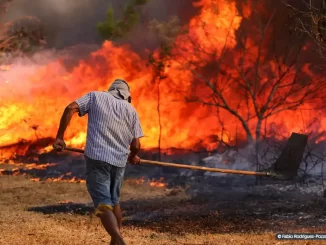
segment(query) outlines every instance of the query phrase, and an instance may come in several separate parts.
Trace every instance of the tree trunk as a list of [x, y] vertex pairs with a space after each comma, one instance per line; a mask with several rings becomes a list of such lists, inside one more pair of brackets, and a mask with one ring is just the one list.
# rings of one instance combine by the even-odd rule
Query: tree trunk
[[158, 116], [159, 128], [158, 145], [158, 161], [161, 161], [161, 143], [162, 127], [161, 119], [160, 104], [160, 80], [162, 79], [158, 78], [157, 85], [157, 110]]
[[247, 139], [248, 143], [250, 146], [254, 144], [255, 143], [255, 139], [254, 138], [250, 132], [250, 130], [248, 133], [246, 129], [246, 131], [247, 135]]
[[250, 146], [251, 145], [255, 142], [255, 141], [253, 136], [251, 132], [250, 133], [250, 129], [249, 126], [245, 120], [238, 115], [233, 113], [231, 114], [235, 115], [238, 118], [243, 127], [243, 128], [245, 131], [247, 135], [247, 140]]
[[[260, 145], [261, 131], [263, 119], [262, 118], [258, 118], [255, 135], [256, 135], [255, 146], [255, 155], [256, 167], [256, 171], [260, 171], [259, 156]], [[256, 185], [259, 185], [260, 183], [261, 178], [258, 175], [256, 178]]]

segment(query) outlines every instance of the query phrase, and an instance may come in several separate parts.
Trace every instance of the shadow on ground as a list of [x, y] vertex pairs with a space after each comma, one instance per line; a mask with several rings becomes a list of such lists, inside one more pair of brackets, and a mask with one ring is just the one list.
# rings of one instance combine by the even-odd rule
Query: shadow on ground
[[[314, 200], [300, 204], [296, 200], [290, 201], [267, 199], [262, 199], [249, 197], [240, 201], [215, 201], [203, 198], [202, 200], [197, 199], [183, 200], [165, 200], [166, 197], [158, 198], [129, 200], [121, 203], [125, 217], [124, 224], [125, 227], [131, 226], [135, 227], [152, 229], [158, 232], [167, 232], [180, 235], [186, 233], [191, 233], [196, 234], [201, 233], [264, 232], [268, 231], [277, 232], [281, 231], [284, 232], [302, 228], [320, 228], [325, 227], [326, 215], [326, 200]], [[66, 213], [91, 216], [94, 210], [91, 204], [71, 203], [64, 203], [62, 204], [28, 208], [28, 211], [40, 212], [46, 214]]]
[[90, 205], [85, 204], [81, 203], [76, 203], [68, 202], [70, 203], [65, 203], [53, 205], [49, 205], [36, 207], [32, 207], [26, 210], [28, 211], [39, 212], [45, 214], [56, 214], [61, 213], [72, 214], [85, 215], [89, 215], [94, 212], [94, 208]]

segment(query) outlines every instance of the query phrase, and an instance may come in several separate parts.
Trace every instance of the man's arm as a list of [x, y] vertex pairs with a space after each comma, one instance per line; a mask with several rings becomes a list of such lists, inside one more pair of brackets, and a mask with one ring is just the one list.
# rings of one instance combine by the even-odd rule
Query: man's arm
[[60, 122], [59, 128], [57, 133], [56, 138], [57, 139], [63, 140], [65, 131], [66, 131], [67, 127], [69, 124], [74, 113], [78, 112], [79, 114], [79, 106], [76, 102], [72, 102], [66, 107], [62, 115]]
[[53, 148], [58, 150], [62, 150], [65, 148], [64, 135], [65, 132], [69, 124], [74, 113], [78, 112], [79, 116], [84, 116], [89, 110], [91, 102], [91, 93], [89, 93], [71, 103], [66, 107], [61, 118], [59, 128], [56, 137], [56, 139], [53, 145]]
[[141, 146], [139, 138], [135, 138], [135, 140], [134, 138], [130, 146], [130, 157], [134, 157], [137, 156], [137, 155], [139, 152], [141, 148]]
[[139, 138], [134, 138], [131, 143], [130, 146], [130, 153], [128, 157], [128, 162], [132, 164], [138, 164], [140, 163], [140, 159], [137, 155], [139, 152], [141, 148], [141, 146]]
[[134, 132], [133, 133], [134, 138], [131, 143], [130, 146], [130, 152], [128, 160], [130, 164], [138, 164], [140, 163], [140, 159], [137, 155], [141, 149], [140, 138], [144, 137], [144, 135], [137, 113], [135, 113], [133, 129]]

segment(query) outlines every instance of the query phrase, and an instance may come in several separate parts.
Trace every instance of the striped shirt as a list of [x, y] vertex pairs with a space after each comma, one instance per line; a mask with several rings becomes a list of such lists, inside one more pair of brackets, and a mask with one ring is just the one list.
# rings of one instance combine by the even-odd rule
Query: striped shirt
[[95, 160], [103, 161], [118, 167], [125, 167], [127, 162], [128, 156], [130, 152], [129, 148], [131, 143], [134, 138], [140, 138], [144, 136], [137, 112], [132, 105], [125, 100], [115, 98], [109, 92], [89, 92], [89, 93], [80, 98], [75, 101], [79, 106], [79, 116], [81, 117], [88, 113], [88, 122], [86, 144], [84, 154], [88, 157]]

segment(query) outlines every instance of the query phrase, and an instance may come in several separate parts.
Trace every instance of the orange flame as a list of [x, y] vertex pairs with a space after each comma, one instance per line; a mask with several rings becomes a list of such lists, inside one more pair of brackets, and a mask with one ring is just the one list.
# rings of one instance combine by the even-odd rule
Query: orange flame
[[165, 181], [163, 177], [162, 177], [158, 180], [153, 179], [151, 180], [146, 180], [145, 176], [140, 177], [142, 178], [136, 179], [129, 179], [125, 181], [132, 184], [140, 185], [142, 184], [146, 184], [152, 187], [156, 187], [161, 188], [167, 187], [167, 183]]
[[157, 181], [153, 179], [149, 182], [149, 185], [153, 187], [158, 187], [162, 188], [167, 187], [167, 183], [164, 182], [164, 178], [162, 177]]
[[12, 68], [12, 64], [8, 65], [0, 65], [0, 71], [7, 71], [11, 69]]
[[[53, 166], [57, 166], [57, 164], [53, 163], [42, 164], [30, 163], [32, 164], [17, 163], [11, 160], [5, 164], [9, 167], [0, 169], [0, 176], [5, 174], [5, 172], [13, 176], [24, 176], [27, 174], [22, 171], [30, 170], [45, 170], [49, 167]], [[49, 182], [55, 182], [78, 183], [85, 183], [87, 182], [83, 179], [78, 178], [72, 175], [72, 172], [68, 172], [63, 174], [56, 178], [45, 178], [45, 179], [38, 177], [28, 179], [33, 182], [38, 182], [42, 181]], [[148, 184], [149, 186], [162, 188], [168, 186], [163, 177], [157, 180], [154, 179], [150, 180], [146, 180], [144, 176], [138, 179], [129, 179], [125, 181], [134, 184]]]
[[31, 163], [29, 164], [14, 162], [11, 160], [11, 161], [7, 162], [8, 165], [20, 167], [21, 168], [14, 168], [11, 170], [23, 170], [40, 169], [47, 169], [49, 167], [53, 166], [57, 166], [57, 164], [55, 163], [49, 163], [41, 164]]
[[65, 200], [61, 201], [59, 201], [58, 204], [66, 204], [71, 203], [71, 201]]
[[30, 181], [35, 182], [45, 181], [46, 182], [58, 182], [75, 183], [86, 183], [86, 181], [81, 179], [76, 179], [78, 178], [74, 177], [70, 179], [64, 179], [64, 175], [59, 176], [61, 177], [55, 178], [47, 178], [43, 180], [40, 179], [42, 178], [31, 178]]
[[[152, 83], [152, 69], [146, 66], [147, 60], [143, 59], [127, 46], [115, 46], [112, 42], [106, 41], [102, 47], [72, 69], [68, 71], [61, 60], [53, 61], [43, 66], [19, 67], [12, 66], [10, 71], [5, 67], [0, 68], [8, 74], [12, 71], [11, 76], [0, 82], [0, 147], [16, 144], [23, 139], [31, 142], [41, 138], [51, 137], [55, 136], [62, 111], [66, 105], [79, 97], [92, 90], [105, 91], [113, 80], [118, 77], [126, 79], [130, 84], [133, 97], [133, 103], [139, 114], [146, 137], [142, 141], [142, 145], [146, 148], [153, 148], [157, 147], [159, 132], [157, 109], [157, 97], [155, 87]], [[241, 16], [234, 1], [222, 0], [201, 0], [196, 2], [195, 6], [200, 7], [199, 14], [191, 19], [189, 23], [189, 34], [193, 40], [189, 41], [188, 35], [180, 34], [176, 40], [177, 44], [181, 49], [183, 58], [172, 60], [168, 72], [168, 78], [162, 82], [161, 91], [161, 115], [162, 133], [161, 148], [177, 147], [182, 148], [194, 148], [199, 141], [208, 151], [216, 146], [216, 142], [212, 141], [210, 135], [218, 135], [222, 130], [218, 123], [215, 112], [210, 108], [184, 103], [181, 92], [189, 93], [192, 89], [193, 74], [180, 68], [184, 59], [198, 61], [198, 65], [204, 65], [205, 60], [204, 53], [215, 52], [219, 55], [225, 46], [230, 49], [234, 48], [237, 44], [235, 35], [243, 20], [251, 15], [251, 9], [249, 5], [244, 5]], [[285, 112], [272, 117], [270, 121], [283, 126], [280, 135], [287, 136], [293, 131], [299, 131], [303, 128], [302, 117], [306, 120], [317, 115], [312, 112], [305, 112]], [[85, 144], [87, 119], [74, 117], [65, 135], [67, 145], [83, 148]], [[227, 112], [220, 114], [224, 119], [225, 127], [233, 136], [237, 131], [241, 137], [245, 137], [245, 133], [240, 130], [241, 124]], [[225, 90], [226, 97], [237, 102], [236, 94], [233, 87]], [[1, 150], [0, 158], [8, 158], [17, 151]], [[200, 48], [204, 51], [202, 56], [196, 56], [195, 48]], [[320, 119], [320, 125], [326, 125], [326, 116]], [[39, 152], [49, 151], [51, 147], [44, 146]], [[275, 71], [273, 64], [268, 64], [270, 70]], [[234, 80], [238, 78], [230, 72]], [[207, 28], [202, 29], [204, 22]], [[307, 65], [306, 72], [310, 72]], [[231, 140], [225, 137], [225, 141]], [[235, 63], [238, 58], [234, 57]], [[253, 64], [249, 61], [248, 66]]]

